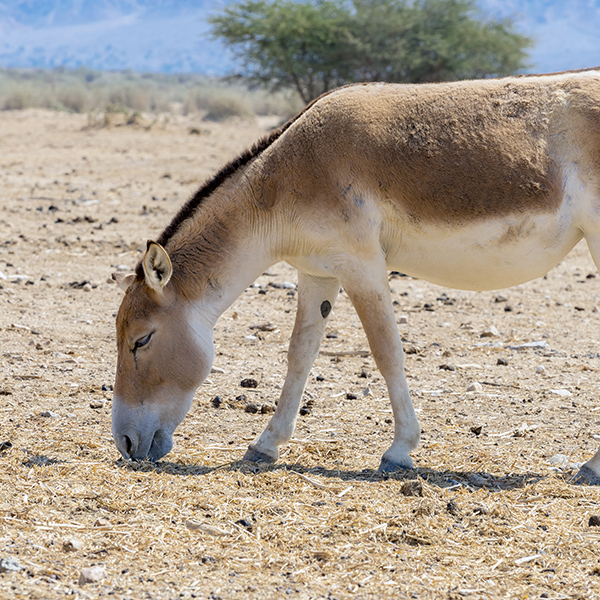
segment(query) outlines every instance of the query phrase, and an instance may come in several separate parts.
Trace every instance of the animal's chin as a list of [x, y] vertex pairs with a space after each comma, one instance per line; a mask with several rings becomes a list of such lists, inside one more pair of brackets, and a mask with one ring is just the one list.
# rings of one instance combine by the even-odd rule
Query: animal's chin
[[169, 453], [173, 445], [172, 436], [161, 430], [155, 432], [148, 454], [148, 459], [154, 462], [156, 462]]

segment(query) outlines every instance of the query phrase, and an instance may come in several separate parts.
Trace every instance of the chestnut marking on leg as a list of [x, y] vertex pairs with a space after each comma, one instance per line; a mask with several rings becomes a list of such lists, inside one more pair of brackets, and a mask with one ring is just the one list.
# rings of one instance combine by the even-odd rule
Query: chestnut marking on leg
[[330, 313], [332, 308], [331, 304], [328, 300], [324, 300], [326, 301], [323, 301], [320, 307], [320, 311], [323, 318], [326, 319]]

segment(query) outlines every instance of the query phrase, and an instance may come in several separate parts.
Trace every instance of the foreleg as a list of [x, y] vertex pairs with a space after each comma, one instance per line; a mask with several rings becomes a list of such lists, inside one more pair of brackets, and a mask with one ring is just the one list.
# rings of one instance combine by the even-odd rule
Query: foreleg
[[288, 353], [288, 370], [277, 408], [265, 431], [251, 443], [244, 457], [244, 460], [274, 462], [279, 458], [278, 446], [289, 441], [292, 437], [302, 396], [309, 373], [317, 354], [329, 315], [337, 297], [340, 285], [336, 278], [319, 278], [299, 272], [298, 305], [295, 324], [290, 341]]

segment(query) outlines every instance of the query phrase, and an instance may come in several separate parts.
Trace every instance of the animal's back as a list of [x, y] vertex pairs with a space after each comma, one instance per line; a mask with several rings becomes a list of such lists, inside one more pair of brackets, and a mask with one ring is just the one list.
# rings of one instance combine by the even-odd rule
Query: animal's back
[[[600, 71], [574, 75], [562, 75], [418, 85], [368, 84], [343, 88], [322, 98], [286, 134], [295, 147], [296, 162], [303, 170], [297, 178], [313, 177], [319, 190], [326, 181], [334, 194], [353, 185], [356, 190], [378, 190], [381, 198], [399, 204], [406, 219], [416, 222], [466, 223], [500, 215], [527, 212], [553, 212], [560, 206], [565, 163], [572, 159], [566, 154], [574, 141], [600, 132], [600, 117], [594, 128], [594, 99], [600, 109]], [[578, 98], [583, 108], [569, 109], [573, 97]]]

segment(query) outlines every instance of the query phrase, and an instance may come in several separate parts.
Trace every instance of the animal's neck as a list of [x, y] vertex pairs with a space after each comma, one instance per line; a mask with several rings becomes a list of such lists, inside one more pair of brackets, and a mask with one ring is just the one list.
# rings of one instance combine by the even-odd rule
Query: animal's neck
[[265, 212], [257, 207], [247, 177], [236, 177], [236, 181], [222, 187], [199, 208], [195, 217], [182, 224], [179, 230], [168, 243], [166, 248], [173, 264], [173, 282], [179, 295], [201, 307], [208, 321], [213, 325], [219, 317], [254, 280], [280, 258], [275, 255], [267, 232], [270, 228]]

